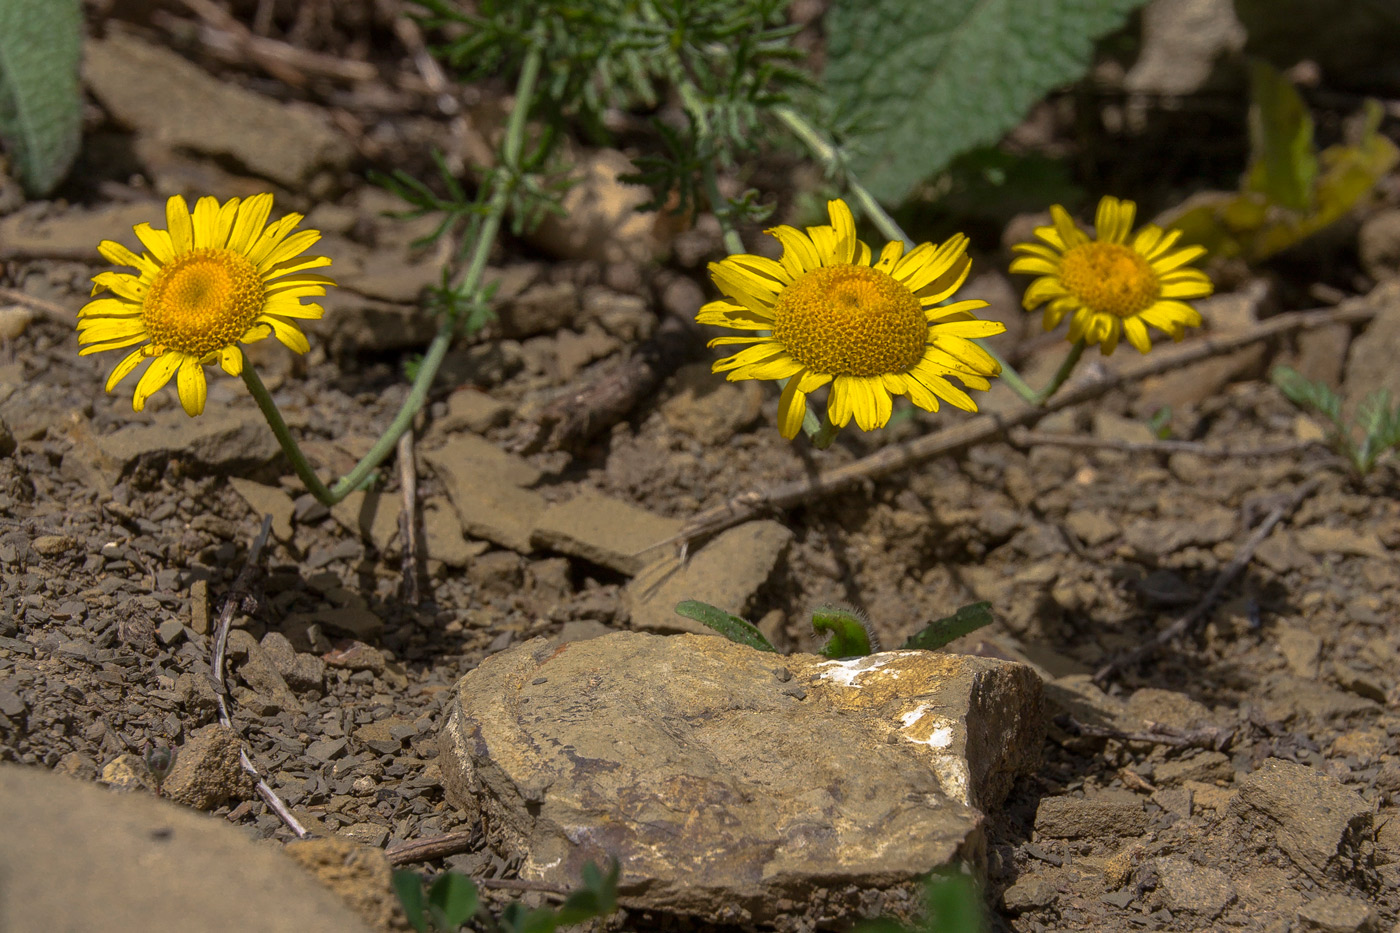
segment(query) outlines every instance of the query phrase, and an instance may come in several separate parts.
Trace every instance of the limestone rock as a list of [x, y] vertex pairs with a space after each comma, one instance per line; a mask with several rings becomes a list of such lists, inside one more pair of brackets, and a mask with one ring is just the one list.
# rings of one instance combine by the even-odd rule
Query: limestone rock
[[1014, 663], [917, 651], [888, 652], [850, 661], [760, 652], [719, 638], [622, 632], [559, 647], [539, 638], [489, 657], [457, 684], [442, 732], [440, 766], [449, 800], [484, 828], [491, 845], [520, 864], [521, 878], [571, 885], [585, 862], [616, 856], [623, 867], [622, 890], [647, 908], [700, 915], [716, 923], [762, 923], [793, 912], [814, 923], [847, 916], [854, 910], [913, 911], [919, 876], [958, 857], [978, 862], [985, 852], [980, 808], [1000, 803], [1016, 776], [1036, 766], [1043, 732], [1040, 682], [1029, 667]]
[[1158, 894], [1164, 906], [1175, 914], [1184, 914], [1209, 922], [1221, 915], [1237, 898], [1237, 892], [1224, 873], [1214, 868], [1195, 864], [1183, 858], [1166, 857], [1156, 859], [1151, 863], [1158, 880]]
[[163, 790], [171, 798], [199, 810], [211, 810], [230, 800], [247, 799], [253, 795], [253, 780], [240, 766], [240, 747], [237, 739], [225, 726], [215, 723], [195, 731], [180, 749], [170, 773], [163, 784]]
[[161, 414], [151, 425], [130, 424], [99, 440], [98, 445], [110, 480], [114, 481], [144, 459], [161, 462], [174, 456], [195, 463], [212, 472], [234, 474], [264, 464], [281, 452], [265, 421], [257, 411], [208, 410], [199, 418], [190, 418], [181, 409]]
[[643, 186], [622, 182], [621, 177], [637, 170], [627, 155], [615, 150], [600, 150], [595, 152], [580, 154], [571, 173], [572, 183], [561, 199], [561, 211], [546, 214], [533, 234], [534, 243], [557, 257], [608, 262], [630, 261], [648, 263], [658, 258], [667, 250], [672, 232], [670, 223], [663, 215], [639, 209], [650, 199], [650, 191]]
[[1395, 348], [1400, 345], [1400, 279], [1392, 279], [1377, 286], [1367, 295], [1354, 301], [1377, 308], [1377, 314], [1361, 334], [1352, 341], [1346, 361], [1346, 373], [1341, 391], [1350, 410], [1370, 392], [1382, 389], [1390, 390], [1392, 400], [1400, 397], [1400, 370], [1395, 365]]
[[401, 907], [393, 893], [392, 876], [393, 869], [382, 850], [361, 845], [349, 839], [337, 837], [309, 838], [289, 842], [283, 851], [380, 931], [395, 931], [407, 929]]
[[350, 909], [274, 849], [254, 844], [242, 831], [222, 821], [146, 795], [119, 795], [49, 772], [0, 763], [0, 821], [7, 843], [0, 847], [0, 870], [5, 896], [0, 897], [0, 930], [101, 930], [110, 933], [143, 933], [155, 929], [231, 933], [255, 930], [270, 933], [370, 933], [368, 928]]
[[1231, 813], [1266, 834], [1303, 871], [1319, 883], [1331, 877], [1346, 877], [1368, 872], [1373, 840], [1373, 812], [1362, 796], [1330, 777], [1303, 765], [1271, 758], [1239, 782], [1239, 793], [1230, 806]]
[[1328, 894], [1314, 899], [1299, 909], [1297, 915], [1302, 929], [1324, 933], [1364, 933], [1376, 929], [1377, 912], [1364, 901], [1355, 897], [1339, 894]]
[[1141, 799], [1130, 793], [1114, 793], [1102, 792], [1094, 796], [1083, 798], [1064, 796], [1043, 798], [1038, 806], [1035, 819], [1035, 832], [1041, 836], [1066, 839], [1123, 835], [1130, 836], [1142, 834], [1149, 823]]
[[537, 469], [522, 459], [506, 453], [483, 439], [469, 434], [453, 435], [443, 447], [423, 452], [424, 458], [445, 487], [465, 532], [523, 553], [532, 551], [530, 537], [537, 520], [548, 505], [541, 495], [524, 487], [533, 484], [541, 475]]
[[1124, 86], [1132, 92], [1182, 95], [1197, 92], [1207, 85], [1217, 60], [1232, 53], [1238, 53], [1245, 43], [1246, 35], [1244, 28], [1236, 18], [1230, 0], [1154, 0], [1142, 12], [1142, 48], [1136, 63], [1124, 78]]

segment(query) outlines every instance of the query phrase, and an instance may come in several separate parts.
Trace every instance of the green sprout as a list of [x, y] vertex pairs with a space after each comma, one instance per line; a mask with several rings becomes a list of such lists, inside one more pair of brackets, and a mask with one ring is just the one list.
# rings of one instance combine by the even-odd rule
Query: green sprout
[[[812, 623], [815, 633], [831, 635], [819, 653], [833, 659], [866, 656], [879, 650], [866, 620], [854, 611], [834, 606], [822, 606], [813, 613]], [[994, 619], [988, 602], [979, 602], [962, 607], [953, 614], [930, 623], [905, 641], [902, 649], [938, 650], [954, 640], [991, 623]], [[676, 606], [677, 614], [704, 624], [730, 640], [758, 650], [777, 653], [776, 649], [755, 625], [742, 618], [700, 601], [686, 600]]]
[[1327, 443], [1336, 452], [1346, 458], [1359, 478], [1368, 475], [1382, 455], [1400, 445], [1400, 405], [1391, 408], [1391, 394], [1386, 388], [1369, 394], [1358, 403], [1354, 416], [1349, 423], [1345, 418], [1341, 396], [1321, 382], [1314, 382], [1287, 366], [1278, 366], [1271, 371], [1271, 379], [1284, 396], [1300, 408], [1320, 415], [1328, 421]]
[[590, 861], [582, 869], [582, 887], [570, 893], [559, 906], [530, 908], [518, 902], [507, 904], [498, 917], [492, 917], [482, 906], [477, 886], [470, 878], [455, 872], [444, 872], [425, 888], [423, 878], [411, 870], [401, 869], [394, 872], [393, 885], [410, 926], [419, 933], [453, 933], [475, 918], [485, 929], [508, 933], [551, 933], [561, 927], [570, 926], [611, 914], [617, 907], [617, 884], [621, 867], [614, 861], [606, 874]]

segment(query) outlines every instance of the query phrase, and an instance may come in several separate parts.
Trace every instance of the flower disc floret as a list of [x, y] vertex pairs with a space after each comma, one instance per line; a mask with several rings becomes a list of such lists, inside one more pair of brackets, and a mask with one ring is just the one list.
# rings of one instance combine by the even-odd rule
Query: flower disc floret
[[141, 319], [153, 344], [201, 358], [237, 341], [249, 329], [263, 309], [266, 288], [256, 269], [245, 256], [227, 249], [201, 249], [179, 256], [160, 270], [151, 284], [142, 308]]
[[780, 260], [739, 253], [709, 266], [715, 282], [727, 297], [704, 305], [696, 316], [699, 323], [746, 331], [748, 335], [717, 337], [709, 345], [746, 344], [744, 349], [712, 365], [731, 380], [785, 380], [778, 413], [780, 433], [794, 438], [806, 415], [808, 394], [829, 384], [826, 414], [833, 425], [844, 428], [853, 418], [862, 430], [874, 430], [889, 422], [893, 395], [907, 395], [917, 406], [936, 412], [941, 400], [973, 412], [977, 404], [950, 377], [973, 389], [986, 390], [1001, 366], [972, 339], [1004, 332], [1004, 324], [978, 320], [971, 312], [987, 304], [978, 300], [948, 301], [966, 279], [969, 268], [966, 238], [959, 235], [936, 247], [926, 242], [905, 254], [902, 242], [889, 242], [874, 260], [869, 246], [857, 239], [853, 216], [843, 200], [829, 201], [830, 224], [804, 230], [784, 225], [768, 230], [784, 247]]
[[302, 215], [293, 213], [268, 226], [273, 195], [263, 194], [245, 199], [233, 198], [222, 204], [212, 197], [200, 198], [192, 213], [181, 196], [170, 197], [166, 206], [167, 230], [156, 230], [144, 222], [133, 229], [146, 251], [139, 255], [116, 241], [102, 241], [97, 249], [109, 262], [136, 268], [136, 274], [103, 271], [94, 277], [94, 297], [79, 313], [78, 330], [81, 355], [135, 346], [114, 369], [105, 385], [108, 392], [143, 363], [148, 363], [133, 392], [132, 409], [141, 412], [149, 396], [175, 378], [182, 407], [192, 416], [203, 412], [207, 394], [204, 366], [215, 361], [230, 375], [241, 375], [244, 359], [240, 345], [273, 336], [295, 352], [305, 353], [310, 345], [294, 321], [321, 318], [323, 309], [305, 298], [324, 295], [332, 279], [309, 271], [332, 263], [328, 257], [301, 255], [321, 237], [317, 230], [294, 231]]
[[1048, 332], [1069, 315], [1068, 340], [1100, 345], [1103, 355], [1112, 354], [1122, 336], [1143, 354], [1151, 349], [1148, 325], [1163, 331], [1176, 341], [1181, 339], [1187, 326], [1201, 326], [1201, 315], [1185, 301], [1210, 296], [1214, 286], [1203, 272], [1186, 266], [1206, 253], [1202, 246], [1176, 248], [1181, 232], [1148, 225], [1130, 236], [1136, 204], [1105, 196], [1099, 204], [1095, 225], [1096, 238], [1091, 240], [1058, 204], [1051, 208], [1053, 224], [1035, 229], [1039, 242], [1019, 243], [1012, 248], [1018, 255], [1009, 268], [1012, 272], [1038, 275], [1025, 292], [1022, 305], [1029, 311], [1044, 305], [1043, 326]]
[[905, 372], [922, 358], [927, 345], [928, 325], [918, 299], [908, 289], [884, 273], [865, 266], [848, 265], [820, 268], [806, 273], [777, 297], [773, 335], [796, 361], [814, 371], [863, 376]]

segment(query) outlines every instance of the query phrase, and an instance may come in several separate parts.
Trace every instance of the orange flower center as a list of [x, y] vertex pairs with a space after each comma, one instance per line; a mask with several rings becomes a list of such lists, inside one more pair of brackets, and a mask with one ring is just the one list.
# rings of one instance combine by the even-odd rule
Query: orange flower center
[[1094, 241], [1071, 247], [1062, 257], [1060, 279], [1065, 288], [1092, 310], [1112, 314], [1120, 318], [1132, 317], [1152, 306], [1160, 296], [1159, 282], [1148, 262], [1137, 252], [1122, 244]]
[[265, 307], [265, 285], [256, 268], [247, 257], [233, 250], [202, 248], [181, 254], [162, 267], [149, 287], [142, 309], [142, 320], [154, 346], [160, 346], [201, 358], [239, 341]]
[[797, 362], [819, 374], [869, 376], [906, 372], [922, 358], [927, 348], [928, 326], [920, 301], [909, 289], [885, 273], [862, 265], [840, 265], [810, 270], [780, 292], [775, 303], [773, 336]]

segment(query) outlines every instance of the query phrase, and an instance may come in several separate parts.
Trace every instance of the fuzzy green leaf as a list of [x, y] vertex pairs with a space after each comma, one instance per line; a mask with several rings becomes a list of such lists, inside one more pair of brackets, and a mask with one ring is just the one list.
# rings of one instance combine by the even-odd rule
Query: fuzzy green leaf
[[830, 633], [831, 636], [820, 652], [823, 656], [835, 659], [867, 656], [872, 653], [871, 637], [864, 622], [855, 613], [838, 607], [822, 606], [813, 613], [812, 624], [815, 633]]
[[763, 651], [776, 652], [775, 648], [757, 628], [746, 620], [728, 613], [714, 606], [696, 600], [685, 600], [676, 605], [677, 614], [702, 623], [732, 641]]
[[909, 649], [938, 650], [957, 638], [990, 624], [994, 619], [989, 602], [979, 602], [961, 607], [954, 615], [934, 621], [906, 641], [902, 648]]
[[1342, 428], [1341, 417], [1342, 400], [1340, 396], [1323, 383], [1309, 380], [1299, 372], [1287, 366], [1276, 366], [1271, 373], [1271, 379], [1283, 395], [1296, 405], [1313, 410], [1329, 418], [1338, 428]]
[[1089, 64], [1095, 39], [1120, 25], [1143, 0], [834, 0], [827, 14], [828, 62], [824, 78], [840, 109], [864, 129], [850, 166], [879, 199], [891, 204], [904, 200], [917, 184], [944, 168], [959, 153], [996, 141], [1025, 117], [1032, 105], [1053, 89], [1079, 78]]
[[409, 924], [419, 933], [426, 933], [429, 924], [425, 911], [425, 905], [421, 878], [417, 873], [406, 869], [396, 869], [392, 876], [392, 886], [398, 897]]
[[80, 0], [0, 0], [0, 139], [7, 145], [23, 186], [33, 196], [47, 195], [62, 179], [76, 158], [81, 143], [81, 101], [78, 73], [82, 32]]
[[458, 930], [477, 910], [479, 902], [477, 888], [470, 878], [455, 872], [447, 872], [435, 879], [428, 892], [428, 908], [442, 929], [448, 931]]
[[1265, 195], [1273, 203], [1299, 213], [1311, 212], [1314, 202], [1314, 184], [1318, 174], [1318, 161], [1314, 146], [1314, 124], [1308, 109], [1293, 84], [1266, 62], [1255, 60], [1251, 66], [1252, 103], [1249, 114], [1252, 161], [1246, 180], [1246, 188]]

